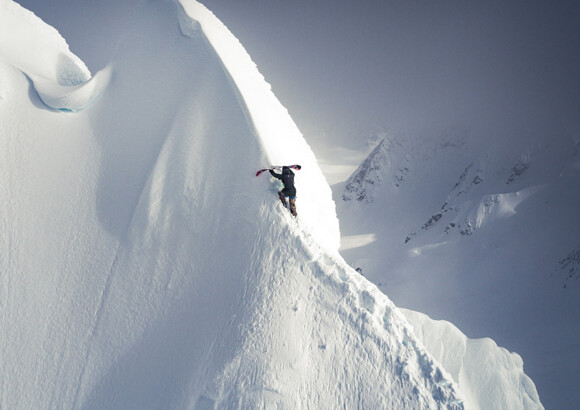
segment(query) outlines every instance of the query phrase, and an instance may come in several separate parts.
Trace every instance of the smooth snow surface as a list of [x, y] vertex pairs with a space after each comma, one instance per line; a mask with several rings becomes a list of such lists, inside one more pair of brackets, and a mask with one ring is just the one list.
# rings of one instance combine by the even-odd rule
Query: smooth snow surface
[[[256, 70], [241, 47], [205, 8], [194, 2], [145, 1], [135, 15], [107, 68], [93, 77], [77, 75], [82, 82], [62, 83], [74, 73], [83, 73], [82, 64], [64, 48], [62, 39], [51, 29], [8, 0], [1, 1], [7, 31], [33, 19], [36, 28], [21, 39], [14, 36], [0, 48], [0, 198], [0, 252], [0, 407], [8, 409], [77, 408], [248, 408], [463, 408], [463, 398], [452, 378], [423, 347], [398, 309], [373, 285], [348, 266], [338, 254], [338, 224], [330, 190], [308, 146]], [[255, 178], [255, 170], [272, 162], [303, 164], [297, 176], [299, 218], [293, 219], [276, 198], [277, 184], [267, 176]], [[41, 61], [29, 43], [43, 37]]]

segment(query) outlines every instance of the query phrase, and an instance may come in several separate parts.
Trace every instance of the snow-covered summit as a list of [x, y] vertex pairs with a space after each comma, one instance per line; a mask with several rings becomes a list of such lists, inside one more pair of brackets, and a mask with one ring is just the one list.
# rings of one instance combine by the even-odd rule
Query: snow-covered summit
[[[401, 147], [401, 143], [394, 139], [383, 137], [376, 145], [364, 161], [359, 166], [346, 182], [342, 196], [342, 200], [349, 201], [353, 200], [366, 203], [370, 203], [374, 202], [377, 191], [380, 191], [380, 186], [383, 182], [384, 178], [388, 175], [392, 168], [397, 167], [394, 162], [404, 156], [395, 154]], [[403, 181], [405, 175], [409, 170], [405, 165], [401, 165], [395, 172], [396, 186]]]
[[[348, 266], [338, 254], [338, 225], [331, 193], [310, 149], [236, 40], [200, 3], [185, 1], [144, 1], [129, 25], [109, 65], [90, 80], [61, 82], [73, 69], [58, 64], [63, 45], [59, 35], [45, 36], [45, 60], [38, 61], [26, 42], [17, 45], [22, 55], [18, 61], [12, 56], [13, 43], [0, 47], [0, 155], [1, 287], [0, 342], [1, 408], [463, 408], [463, 399], [451, 375], [427, 352], [400, 311], [378, 289]], [[273, 162], [282, 163], [298, 162], [304, 167], [297, 174], [299, 219], [293, 219], [277, 200], [275, 181], [254, 176], [256, 169]], [[16, 27], [29, 13], [4, 0], [6, 27]], [[35, 19], [40, 34], [55, 32]]]

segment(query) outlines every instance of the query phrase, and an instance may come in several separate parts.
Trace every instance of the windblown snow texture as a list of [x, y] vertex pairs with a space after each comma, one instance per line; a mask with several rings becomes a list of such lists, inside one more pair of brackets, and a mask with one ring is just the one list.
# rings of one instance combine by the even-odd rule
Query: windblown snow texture
[[[2, 35], [0, 74], [0, 180], [1, 220], [0, 407], [5, 408], [413, 408], [463, 408], [462, 399], [452, 378], [421, 345], [403, 315], [377, 288], [349, 267], [338, 254], [338, 224], [330, 192], [314, 156], [241, 47], [204, 7], [195, 2], [145, 1], [135, 15], [108, 66], [89, 81], [70, 84], [58, 80], [85, 72], [82, 64], [66, 49], [57, 33], [11, 1], [2, 2], [5, 31], [32, 22], [35, 28], [26, 40]], [[253, 175], [258, 164], [300, 162], [304, 167], [298, 176], [300, 220], [296, 221], [281, 208], [271, 181]], [[44, 36], [42, 56], [28, 46]], [[23, 51], [16, 57], [10, 52], [17, 47]]]

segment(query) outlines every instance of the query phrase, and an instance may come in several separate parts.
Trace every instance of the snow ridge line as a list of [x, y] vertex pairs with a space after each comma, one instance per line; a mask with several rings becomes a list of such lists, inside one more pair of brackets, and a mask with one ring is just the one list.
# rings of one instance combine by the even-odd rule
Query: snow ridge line
[[[365, 319], [371, 317], [368, 321], [377, 333], [382, 333], [388, 330], [394, 334], [403, 348], [408, 351], [403, 353], [410, 359], [409, 353], [414, 352], [418, 363], [425, 377], [429, 378], [432, 382], [429, 388], [434, 400], [440, 402], [449, 409], [455, 410], [464, 408], [463, 401], [457, 383], [436, 359], [431, 356], [415, 336], [411, 325], [390, 299], [373, 284], [360, 275], [342, 259], [340, 255], [331, 255], [315, 242], [309, 233], [299, 227], [299, 221], [285, 215], [291, 232], [301, 239], [299, 243], [303, 244], [303, 249], [311, 258], [312, 264], [316, 264], [320, 267], [314, 275], [319, 281], [342, 291], [346, 288], [349, 293], [354, 296], [354, 307], [356, 315], [347, 315], [352, 325], [358, 326], [357, 319]], [[331, 269], [336, 275], [324, 274]], [[374, 339], [373, 335], [366, 335]]]

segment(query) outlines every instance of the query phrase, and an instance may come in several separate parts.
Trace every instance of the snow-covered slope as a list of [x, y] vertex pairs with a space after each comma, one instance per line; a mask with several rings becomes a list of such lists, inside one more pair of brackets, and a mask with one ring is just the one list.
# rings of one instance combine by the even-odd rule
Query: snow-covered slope
[[401, 309], [404, 314], [413, 325], [415, 334], [433, 356], [451, 373], [454, 380], [456, 380], [465, 399], [465, 407], [472, 409], [529, 409], [542, 408], [534, 383], [523, 371], [523, 361], [519, 355], [497, 346], [495, 342], [489, 338], [469, 339], [454, 325], [445, 321], [435, 321], [423, 314], [412, 310]]
[[[10, 1], [4, 0], [2, 17], [8, 22], [3, 31], [33, 20], [35, 28], [22, 43], [20, 36], [4, 36], [0, 54], [0, 203], [0, 306], [0, 408], [79, 408], [462, 408], [462, 398], [451, 376], [428, 354], [396, 307], [377, 288], [350, 268], [338, 254], [338, 224], [330, 191], [310, 149], [249, 60], [239, 45], [204, 7], [194, 2], [145, 1], [136, 13], [107, 68], [84, 83], [65, 84], [58, 80], [86, 71], [53, 30]], [[293, 219], [277, 200], [274, 180], [254, 177], [255, 169], [271, 162], [290, 161], [304, 165], [297, 176], [299, 219]], [[28, 45], [44, 37], [42, 60]]]
[[[580, 328], [575, 318], [579, 315], [578, 289], [572, 281], [577, 277], [580, 221], [576, 214], [580, 204], [580, 168], [579, 143], [573, 136], [555, 126], [549, 128], [547, 119], [530, 119], [530, 123], [492, 130], [448, 129], [439, 133], [435, 129], [409, 132], [392, 132], [381, 141], [344, 185], [335, 187], [344, 242], [354, 244], [341, 252], [348, 262], [362, 269], [363, 273], [386, 292], [397, 305], [427, 313], [431, 317], [449, 320], [472, 337], [490, 336], [499, 344], [521, 354], [526, 365], [526, 372], [536, 383], [543, 403], [549, 408], [571, 408], [578, 400], [576, 388], [579, 351], [576, 341]], [[414, 315], [407, 315], [412, 325], [422, 327], [425, 322]], [[527, 394], [527, 381], [522, 377], [522, 394]], [[349, 238], [371, 238], [359, 244]]]

